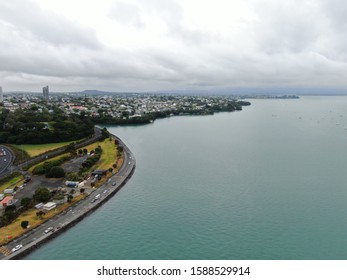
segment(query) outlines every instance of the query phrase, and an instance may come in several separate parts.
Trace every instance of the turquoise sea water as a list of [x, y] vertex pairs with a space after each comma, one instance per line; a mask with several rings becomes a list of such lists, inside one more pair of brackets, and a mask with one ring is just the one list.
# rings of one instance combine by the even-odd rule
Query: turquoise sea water
[[107, 127], [111, 132], [122, 138], [136, 156], [137, 166], [134, 176], [117, 195], [91, 215], [68, 231], [29, 255], [27, 259], [336, 259], [347, 259], [347, 147], [347, 97], [303, 97], [297, 100], [250, 100], [253, 104], [240, 112], [216, 114], [212, 116], [176, 117], [156, 121], [150, 125], [126, 127]]

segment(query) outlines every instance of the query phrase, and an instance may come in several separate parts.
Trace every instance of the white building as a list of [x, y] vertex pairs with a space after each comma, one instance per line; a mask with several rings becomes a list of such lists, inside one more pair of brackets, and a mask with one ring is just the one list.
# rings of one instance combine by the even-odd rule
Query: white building
[[14, 189], [6, 189], [2, 192], [5, 194], [13, 195], [15, 193]]
[[42, 206], [45, 204], [41, 203], [39, 203], [34, 206], [36, 209], [40, 209], [44, 207]]
[[43, 209], [47, 211], [51, 210], [55, 208], [56, 208], [56, 203], [52, 202], [50, 202], [46, 203], [44, 206], [43, 204]]

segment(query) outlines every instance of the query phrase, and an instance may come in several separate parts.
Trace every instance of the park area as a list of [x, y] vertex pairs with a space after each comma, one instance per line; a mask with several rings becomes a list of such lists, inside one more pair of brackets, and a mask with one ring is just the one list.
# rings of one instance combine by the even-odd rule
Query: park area
[[[0, 245], [4, 245], [11, 240], [38, 226], [84, 197], [90, 193], [92, 189], [98, 187], [109, 179], [114, 174], [118, 171], [122, 164], [124, 159], [122, 151], [118, 146], [118, 142], [115, 138], [111, 137], [86, 146], [80, 149], [68, 152], [52, 158], [46, 159], [42, 162], [32, 166], [24, 173], [17, 173], [7, 180], [1, 183], [0, 194], [6, 189], [13, 189], [25, 185], [13, 196], [17, 202], [14, 213], [6, 213], [6, 208], [1, 218], [2, 220], [2, 227], [0, 227]], [[66, 197], [73, 196], [66, 201], [69, 201], [50, 211], [44, 216], [37, 216], [38, 210], [33, 206], [42, 201], [36, 201], [32, 194], [39, 188], [44, 187], [52, 191], [66, 187], [65, 183], [68, 179], [69, 173], [75, 173], [79, 175], [78, 179], [82, 187], [75, 188], [73, 193], [68, 190]], [[68, 147], [71, 142], [36, 145], [19, 145], [18, 148], [23, 148], [26, 152], [32, 156], [37, 156], [50, 150], [66, 146]], [[46, 165], [59, 162], [59, 167], [67, 171], [64, 177], [60, 178], [47, 178], [45, 174], [35, 175], [34, 169]], [[107, 170], [106, 175], [100, 177], [92, 184], [86, 179], [91, 177], [91, 173], [95, 170]], [[96, 155], [98, 156], [96, 161], [86, 169], [84, 163]], [[23, 211], [23, 199], [30, 200], [30, 207], [26, 207]], [[31, 176], [31, 181], [27, 184], [23, 184], [26, 176]], [[29, 228], [22, 228], [22, 221], [28, 221]], [[86, 188], [91, 190], [84, 192], [81, 196], [80, 188]], [[8, 217], [14, 218], [9, 222]]]
[[34, 157], [47, 152], [53, 150], [66, 146], [72, 143], [77, 142], [75, 141], [69, 141], [67, 142], [52, 143], [42, 144], [31, 144], [15, 145], [11, 145], [14, 146], [16, 148], [25, 152], [31, 157]]

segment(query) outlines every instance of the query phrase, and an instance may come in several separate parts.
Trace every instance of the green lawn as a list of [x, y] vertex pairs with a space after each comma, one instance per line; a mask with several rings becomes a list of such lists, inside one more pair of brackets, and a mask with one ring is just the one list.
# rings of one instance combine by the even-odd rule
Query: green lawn
[[95, 150], [96, 147], [100, 145], [103, 151], [101, 155], [100, 161], [93, 167], [96, 169], [109, 169], [117, 160], [117, 147], [114, 143], [114, 139], [111, 140], [113, 141], [109, 141], [109, 139], [105, 139], [104, 141], [99, 141], [85, 147], [88, 151], [89, 153], [91, 150]]
[[41, 154], [46, 152], [52, 150], [65, 146], [71, 143], [79, 141], [80, 140], [74, 140], [76, 141], [61, 142], [57, 143], [39, 144], [30, 144], [16, 145], [12, 145], [19, 149], [22, 149], [28, 153], [30, 157], [34, 157]]

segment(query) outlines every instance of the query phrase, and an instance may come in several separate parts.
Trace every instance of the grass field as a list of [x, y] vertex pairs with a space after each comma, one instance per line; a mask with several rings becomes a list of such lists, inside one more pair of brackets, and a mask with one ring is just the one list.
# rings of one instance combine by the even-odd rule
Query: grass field
[[52, 150], [65, 146], [71, 143], [79, 141], [80, 140], [75, 140], [77, 141], [72, 141], [56, 143], [40, 144], [35, 144], [37, 145], [32, 144], [14, 145], [13, 146], [19, 149], [22, 149], [27, 152], [30, 157], [34, 157], [41, 154], [46, 152]]
[[[49, 219], [58, 214], [69, 207], [74, 203], [84, 198], [83, 194], [78, 196], [74, 197], [70, 203], [65, 203], [52, 210], [47, 212], [42, 218], [37, 217], [36, 214], [39, 211], [36, 209], [31, 209], [21, 214], [15, 221], [8, 225], [4, 227], [0, 228], [0, 246], [5, 244], [23, 234], [31, 229], [35, 228]], [[30, 228], [24, 230], [21, 226], [22, 221], [29, 221]]]
[[100, 161], [95, 164], [94, 168], [97, 169], [108, 169], [118, 160], [117, 157], [117, 147], [114, 142], [114, 139], [111, 140], [113, 141], [109, 141], [109, 139], [105, 139], [104, 141], [94, 143], [85, 147], [88, 151], [89, 153], [91, 150], [95, 150], [96, 146], [101, 146], [102, 150], [101, 158]]

